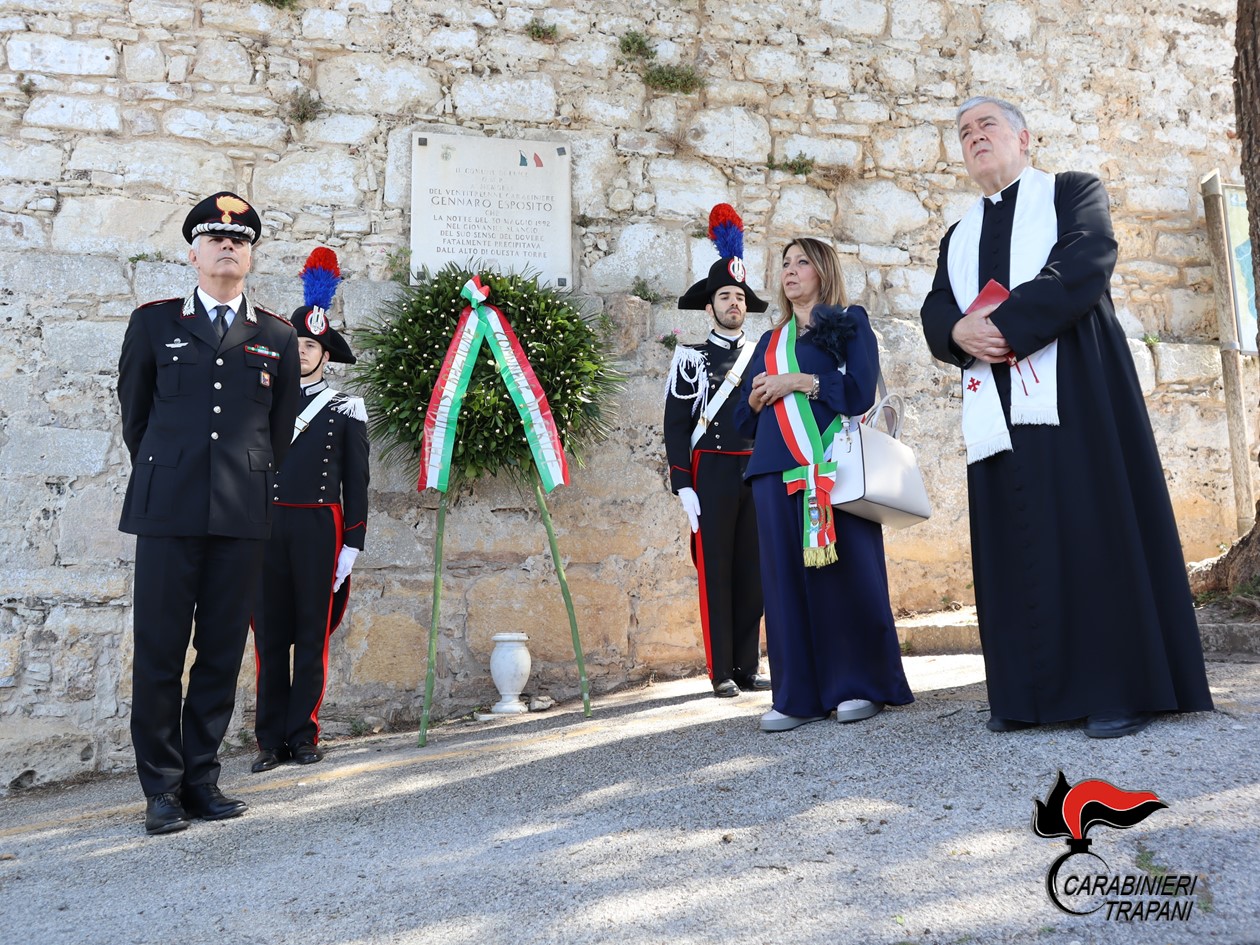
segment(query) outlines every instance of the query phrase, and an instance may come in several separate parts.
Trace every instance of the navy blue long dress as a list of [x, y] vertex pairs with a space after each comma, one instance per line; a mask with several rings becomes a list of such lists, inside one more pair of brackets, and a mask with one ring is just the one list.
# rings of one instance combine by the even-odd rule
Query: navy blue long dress
[[[836, 511], [837, 562], [821, 568], [805, 568], [802, 545], [804, 505], [800, 493], [788, 495], [781, 473], [799, 466], [784, 442], [772, 407], [755, 414], [747, 403], [753, 378], [766, 370], [766, 350], [772, 333], [767, 332], [760, 340], [750, 366], [745, 370], [735, 417], [737, 428], [756, 439], [746, 475], [752, 486], [757, 515], [769, 661], [773, 683], [773, 707], [784, 714], [801, 717], [825, 715], [845, 700], [862, 699], [899, 706], [914, 701], [903, 671], [890, 604], [881, 525]], [[847, 311], [857, 324], [857, 335], [848, 342], [846, 372], [842, 373], [835, 357], [814, 344], [808, 331], [797, 337], [796, 356], [801, 372], [820, 375], [819, 397], [810, 404], [821, 432], [839, 414], [858, 416], [874, 403], [879, 351], [865, 310], [853, 305]]]

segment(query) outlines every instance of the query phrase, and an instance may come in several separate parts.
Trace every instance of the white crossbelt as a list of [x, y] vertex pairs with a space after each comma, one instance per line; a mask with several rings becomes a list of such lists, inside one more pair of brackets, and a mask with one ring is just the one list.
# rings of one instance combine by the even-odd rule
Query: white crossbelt
[[327, 388], [314, 397], [311, 403], [295, 418], [294, 427], [291, 443], [306, 429], [317, 414], [337, 395], [338, 391]]
[[723, 382], [714, 395], [708, 400], [707, 404], [691, 434], [690, 444], [693, 451], [703, 435], [707, 427], [730, 394], [742, 381], [742, 374], [752, 357], [755, 345], [746, 341], [732, 367], [727, 373]]

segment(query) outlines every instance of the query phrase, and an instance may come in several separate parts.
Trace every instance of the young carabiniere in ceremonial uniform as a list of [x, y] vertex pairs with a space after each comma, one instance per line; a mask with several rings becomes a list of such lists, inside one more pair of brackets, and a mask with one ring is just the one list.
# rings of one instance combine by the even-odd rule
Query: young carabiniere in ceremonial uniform
[[[148, 800], [144, 825], [151, 835], [183, 830], [193, 817], [214, 820], [240, 816], [247, 804], [223, 796], [217, 785], [220, 769], [217, 752], [230, 720], [264, 542], [270, 533], [272, 479], [288, 448], [298, 400], [298, 343], [289, 321], [256, 306], [242, 293], [261, 225], [257, 212], [241, 197], [224, 191], [199, 202], [184, 220], [183, 233], [191, 245], [188, 258], [199, 279], [190, 296], [150, 303], [133, 311], [121, 349], [118, 384], [123, 434], [133, 464], [119, 529], [137, 535], [133, 591], [134, 651], [131, 726], [138, 775]], [[190, 635], [196, 652], [185, 696], [182, 681]]]
[[254, 773], [269, 770], [291, 758], [300, 765], [321, 761], [318, 714], [326, 686], [329, 640], [344, 614], [350, 588], [350, 570], [365, 541], [369, 477], [367, 419], [363, 399], [334, 391], [322, 377], [327, 362], [352, 363], [356, 360], [344, 338], [328, 323], [328, 312], [340, 277], [335, 254], [322, 247], [311, 254], [303, 271], [305, 304], [293, 312], [302, 368], [300, 411], [292, 429], [293, 445], [275, 480], [272, 501], [275, 526], [265, 554], [264, 579], [254, 621], [257, 662], [257, 704], [255, 729], [259, 750], [251, 769]]
[[758, 534], [751, 490], [743, 479], [753, 442], [735, 429], [732, 417], [742, 373], [753, 351], [742, 330], [747, 311], [764, 312], [768, 306], [747, 286], [744, 262], [742, 222], [731, 206], [720, 203], [710, 214], [709, 233], [722, 257], [712, 265], [707, 278], [694, 284], [678, 302], [680, 309], [707, 310], [714, 324], [704, 344], [677, 346], [669, 374], [664, 415], [664, 435], [672, 490], [678, 494], [692, 529], [692, 556], [698, 570], [701, 619], [709, 674], [717, 697], [733, 697], [742, 691], [770, 689], [770, 678], [758, 673], [760, 628], [763, 605], [758, 559]]

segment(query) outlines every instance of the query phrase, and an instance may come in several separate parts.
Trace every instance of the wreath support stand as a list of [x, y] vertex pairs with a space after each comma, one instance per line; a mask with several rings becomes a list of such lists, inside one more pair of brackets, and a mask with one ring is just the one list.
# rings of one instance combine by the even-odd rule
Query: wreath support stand
[[548, 537], [550, 549], [558, 580], [567, 611], [578, 672], [585, 717], [590, 718], [592, 714], [590, 701], [589, 684], [584, 661], [584, 657], [576, 620], [575, 611], [564, 568], [553, 524], [546, 504], [540, 477], [536, 473], [533, 477], [533, 486], [536, 502]]
[[437, 655], [437, 638], [439, 619], [442, 583], [443, 541], [448, 500], [446, 491], [440, 491], [439, 495], [434, 552], [434, 578], [432, 596], [431, 624], [429, 629], [425, 689], [418, 743], [418, 747], [425, 747], [435, 684], [435, 667]]

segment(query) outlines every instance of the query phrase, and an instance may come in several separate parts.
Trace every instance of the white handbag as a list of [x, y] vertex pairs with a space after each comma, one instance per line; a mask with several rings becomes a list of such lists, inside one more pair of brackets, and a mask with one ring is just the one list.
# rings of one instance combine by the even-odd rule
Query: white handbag
[[[836, 482], [831, 492], [831, 504], [841, 511], [896, 528], [916, 524], [930, 517], [931, 505], [913, 451], [899, 440], [903, 403], [899, 394], [888, 394], [860, 419], [849, 418], [842, 429], [834, 436], [829, 458], [837, 463]], [[877, 429], [874, 424], [877, 416], [886, 410], [892, 417], [891, 422], [884, 416], [891, 433]]]

